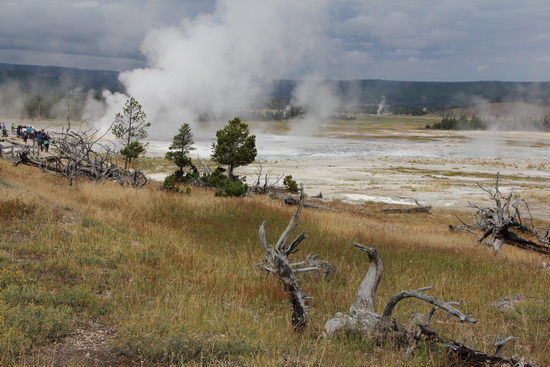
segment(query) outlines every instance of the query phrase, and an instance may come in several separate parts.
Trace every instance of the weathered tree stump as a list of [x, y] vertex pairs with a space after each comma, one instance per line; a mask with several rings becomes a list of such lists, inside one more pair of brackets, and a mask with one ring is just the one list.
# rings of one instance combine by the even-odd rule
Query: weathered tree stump
[[308, 255], [304, 261], [295, 263], [290, 262], [289, 256], [298, 251], [297, 247], [307, 237], [302, 231], [288, 246], [286, 245], [293, 231], [297, 225], [297, 221], [303, 208], [304, 193], [302, 185], [300, 199], [296, 212], [285, 229], [274, 247], [269, 246], [265, 229], [265, 221], [260, 225], [259, 232], [260, 244], [264, 250], [264, 262], [257, 264], [261, 269], [277, 275], [281, 281], [285, 289], [289, 294], [292, 307], [292, 326], [296, 332], [302, 332], [308, 325], [306, 299], [309, 298], [301, 289], [298, 284], [298, 280], [296, 274], [304, 272], [317, 271], [321, 270], [314, 261], [318, 261], [316, 255]]

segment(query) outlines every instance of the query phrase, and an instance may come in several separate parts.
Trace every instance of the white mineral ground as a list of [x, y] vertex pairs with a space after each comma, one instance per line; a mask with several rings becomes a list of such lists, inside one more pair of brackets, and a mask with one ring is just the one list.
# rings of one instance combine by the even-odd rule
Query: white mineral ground
[[[283, 175], [292, 175], [293, 179], [304, 184], [306, 195], [313, 196], [322, 192], [324, 200], [338, 200], [351, 203], [360, 203], [368, 201], [412, 205], [417, 199], [421, 204], [441, 208], [465, 209], [469, 203], [492, 205], [486, 193], [481, 190], [478, 183], [487, 188], [493, 188], [497, 171], [501, 174], [500, 186], [501, 192], [508, 193], [513, 190], [526, 200], [533, 215], [545, 219], [550, 219], [550, 132], [472, 131], [438, 131], [422, 129], [401, 129], [379, 130], [360, 133], [349, 130], [343, 133], [333, 129], [325, 133], [317, 131], [311, 137], [288, 131], [284, 134], [252, 130], [257, 135], [257, 163], [238, 168], [235, 173], [247, 177], [247, 183], [251, 184], [257, 179], [260, 165], [262, 169], [262, 184], [264, 175], [269, 174], [272, 180]], [[210, 158], [212, 140], [196, 139], [195, 149], [192, 153], [192, 157]], [[164, 141], [150, 141], [149, 154], [163, 155], [169, 143]], [[151, 175], [153, 179], [163, 180], [165, 173]]]

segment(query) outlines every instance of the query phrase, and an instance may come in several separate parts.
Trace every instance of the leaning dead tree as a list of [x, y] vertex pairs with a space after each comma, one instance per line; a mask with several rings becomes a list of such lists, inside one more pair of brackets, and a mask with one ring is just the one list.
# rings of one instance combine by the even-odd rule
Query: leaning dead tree
[[[495, 254], [498, 254], [503, 244], [506, 244], [520, 248], [548, 255], [550, 255], [550, 228], [541, 228], [537, 230], [533, 223], [528, 204], [523, 200], [517, 200], [514, 195], [513, 191], [506, 195], [501, 192], [499, 188], [499, 174], [497, 174], [494, 188], [488, 189], [478, 184], [481, 189], [487, 193], [489, 197], [494, 203], [494, 207], [483, 207], [476, 205], [470, 203], [470, 207], [476, 209], [476, 213], [472, 216], [472, 223], [468, 224], [460, 219], [461, 225], [450, 225], [449, 228], [454, 231], [466, 231], [472, 233], [483, 233], [479, 241], [493, 248]], [[526, 211], [528, 215], [522, 214], [522, 210]]]
[[51, 132], [50, 150], [46, 155], [28, 148], [21, 150], [18, 154], [18, 159], [14, 165], [24, 164], [36, 166], [48, 171], [63, 175], [67, 180], [69, 187], [73, 185], [76, 178], [80, 176], [85, 176], [97, 181], [101, 181], [106, 179], [115, 180], [122, 184], [138, 187], [144, 186], [147, 182], [147, 178], [139, 169], [133, 172], [121, 170], [114, 162], [114, 148], [103, 140], [106, 133], [99, 135], [100, 129], [91, 129], [83, 130], [81, 125], [78, 131], [63, 128], [61, 132]]
[[[446, 357], [451, 363], [450, 365], [487, 366], [535, 366], [535, 364], [499, 356], [505, 343], [517, 339], [511, 336], [496, 344], [496, 353], [492, 355], [466, 347], [463, 343], [444, 337], [431, 330], [429, 324], [434, 313], [440, 309], [445, 310], [448, 315], [457, 317], [462, 322], [476, 323], [477, 321], [469, 315], [463, 313], [454, 306], [461, 303], [443, 301], [423, 293], [432, 287], [426, 287], [414, 290], [400, 292], [390, 297], [381, 314], [377, 313], [375, 307], [375, 296], [383, 271], [383, 264], [378, 256], [375, 248], [370, 248], [358, 243], [352, 243], [355, 247], [367, 254], [369, 259], [369, 267], [366, 275], [359, 287], [354, 301], [347, 314], [339, 312], [334, 317], [326, 322], [323, 334], [323, 338], [330, 338], [340, 333], [358, 334], [373, 338], [377, 343], [381, 344], [387, 341], [392, 341], [403, 347], [416, 346], [444, 346]], [[396, 321], [392, 316], [393, 311], [399, 302], [407, 298], [416, 298], [432, 304], [434, 307], [423, 323], [418, 324], [420, 330], [412, 330]]]
[[318, 260], [316, 255], [308, 255], [303, 262], [292, 263], [289, 256], [297, 252], [298, 246], [307, 236], [302, 232], [299, 234], [287, 245], [293, 230], [297, 227], [297, 222], [303, 208], [304, 193], [302, 185], [301, 192], [300, 203], [294, 215], [274, 246], [275, 247], [271, 247], [268, 242], [265, 227], [265, 221], [259, 226], [259, 236], [260, 244], [264, 251], [264, 261], [256, 265], [262, 269], [278, 276], [289, 295], [292, 308], [292, 325], [295, 332], [302, 332], [308, 325], [306, 301], [309, 297], [302, 291], [298, 283], [297, 274], [300, 273], [314, 271], [322, 271], [334, 266], [327, 262]]

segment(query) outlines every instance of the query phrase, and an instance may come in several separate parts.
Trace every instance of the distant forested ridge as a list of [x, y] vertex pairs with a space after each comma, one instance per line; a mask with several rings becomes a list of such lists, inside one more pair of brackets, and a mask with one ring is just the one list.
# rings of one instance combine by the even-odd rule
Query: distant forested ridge
[[105, 109], [105, 104], [103, 92], [107, 90], [114, 92], [124, 92], [125, 88], [118, 78], [120, 73], [114, 71], [92, 70], [47, 66], [0, 64], [0, 117], [5, 118], [22, 120], [70, 118], [75, 120], [92, 119], [99, 118]]
[[[340, 93], [341, 97], [345, 99], [354, 100], [363, 107], [370, 106], [376, 109], [383, 100], [389, 106], [399, 106], [411, 109], [428, 109], [432, 110], [462, 106], [470, 106], [485, 103], [522, 102], [549, 105], [550, 101], [550, 82], [513, 82], [491, 81], [461, 82], [428, 82], [406, 81], [370, 80], [352, 80], [350, 81], [328, 81], [332, 88]], [[290, 100], [295, 89], [299, 82], [294, 80], [281, 80], [276, 82], [273, 92], [273, 96]], [[399, 110], [390, 112], [399, 113]]]
[[[379, 113], [383, 104], [385, 113], [419, 115], [455, 107], [472, 106], [485, 103], [522, 102], [546, 106], [550, 105], [550, 82], [513, 82], [491, 81], [465, 82], [426, 82], [375, 80], [356, 80], [344, 81], [328, 80], [323, 83], [346, 105], [338, 113]], [[85, 118], [90, 112], [88, 106], [91, 99], [99, 111], [103, 102], [103, 92], [107, 90], [114, 92], [125, 92], [125, 87], [119, 80], [119, 71], [89, 70], [59, 67], [4, 64], [0, 64], [0, 117], [10, 117], [26, 119], [66, 117], [68, 104], [74, 119]], [[258, 118], [277, 119], [292, 117], [302, 113], [302, 109], [293, 102], [293, 96], [301, 81], [295, 80], [275, 80], [273, 84], [269, 100], [265, 101], [262, 112], [252, 114]], [[256, 107], [262, 109], [261, 105]]]
[[21, 91], [30, 93], [45, 94], [65, 94], [72, 90], [79, 89], [85, 91], [94, 90], [100, 93], [104, 90], [109, 90], [112, 92], [124, 92], [125, 88], [118, 78], [120, 74], [116, 71], [94, 70], [90, 70], [49, 66], [17, 65], [0, 63], [0, 87], [10, 83], [17, 83]]

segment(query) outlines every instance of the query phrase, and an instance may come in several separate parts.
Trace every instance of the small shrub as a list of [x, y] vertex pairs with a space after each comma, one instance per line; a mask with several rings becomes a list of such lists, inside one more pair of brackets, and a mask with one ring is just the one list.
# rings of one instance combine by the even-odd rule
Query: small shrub
[[28, 278], [24, 273], [19, 270], [8, 268], [0, 269], [0, 291], [12, 285], [23, 285], [28, 282]]
[[298, 185], [296, 181], [292, 179], [292, 175], [288, 175], [284, 177], [283, 184], [288, 191], [293, 192], [298, 192]]
[[12, 328], [17, 330], [24, 334], [34, 342], [42, 343], [48, 341], [50, 341], [65, 335], [70, 331], [72, 325], [70, 311], [66, 308], [47, 308], [41, 305], [37, 306], [33, 305], [23, 305], [11, 308], [5, 311], [4, 315], [5, 324], [8, 328]]
[[171, 174], [171, 175], [166, 176], [161, 187], [162, 190], [175, 191], [177, 191], [177, 187], [175, 186], [175, 182], [177, 179], [175, 174]]
[[218, 167], [210, 175], [206, 175], [202, 177], [203, 182], [209, 187], [218, 189], [215, 194], [217, 196], [223, 196], [240, 197], [245, 195], [248, 191], [248, 185], [244, 183], [244, 178], [242, 179], [235, 175], [233, 179], [224, 174], [225, 169]]
[[224, 190], [216, 192], [216, 196], [223, 196], [240, 197], [245, 195], [248, 191], [248, 185], [244, 183], [241, 181], [235, 181], [228, 183]]
[[148, 249], [141, 251], [139, 254], [139, 261], [150, 265], [157, 266], [160, 262], [160, 252], [152, 249]]
[[225, 171], [222, 167], [218, 167], [208, 175], [202, 175], [202, 181], [209, 187], [222, 189], [227, 185], [229, 181], [229, 176], [225, 175]]
[[181, 171], [176, 171], [173, 175], [166, 176], [161, 186], [161, 190], [172, 191], [182, 193], [189, 195], [191, 192], [191, 188], [186, 185], [184, 191], [181, 186], [187, 183], [189, 183], [194, 176], [188, 174], [184, 176], [179, 172]]
[[1, 299], [8, 305], [12, 307], [19, 305], [24, 305], [33, 304], [40, 305], [49, 304], [51, 301], [51, 294], [42, 289], [34, 285], [26, 286], [17, 285], [13, 285], [6, 288], [1, 294]]

